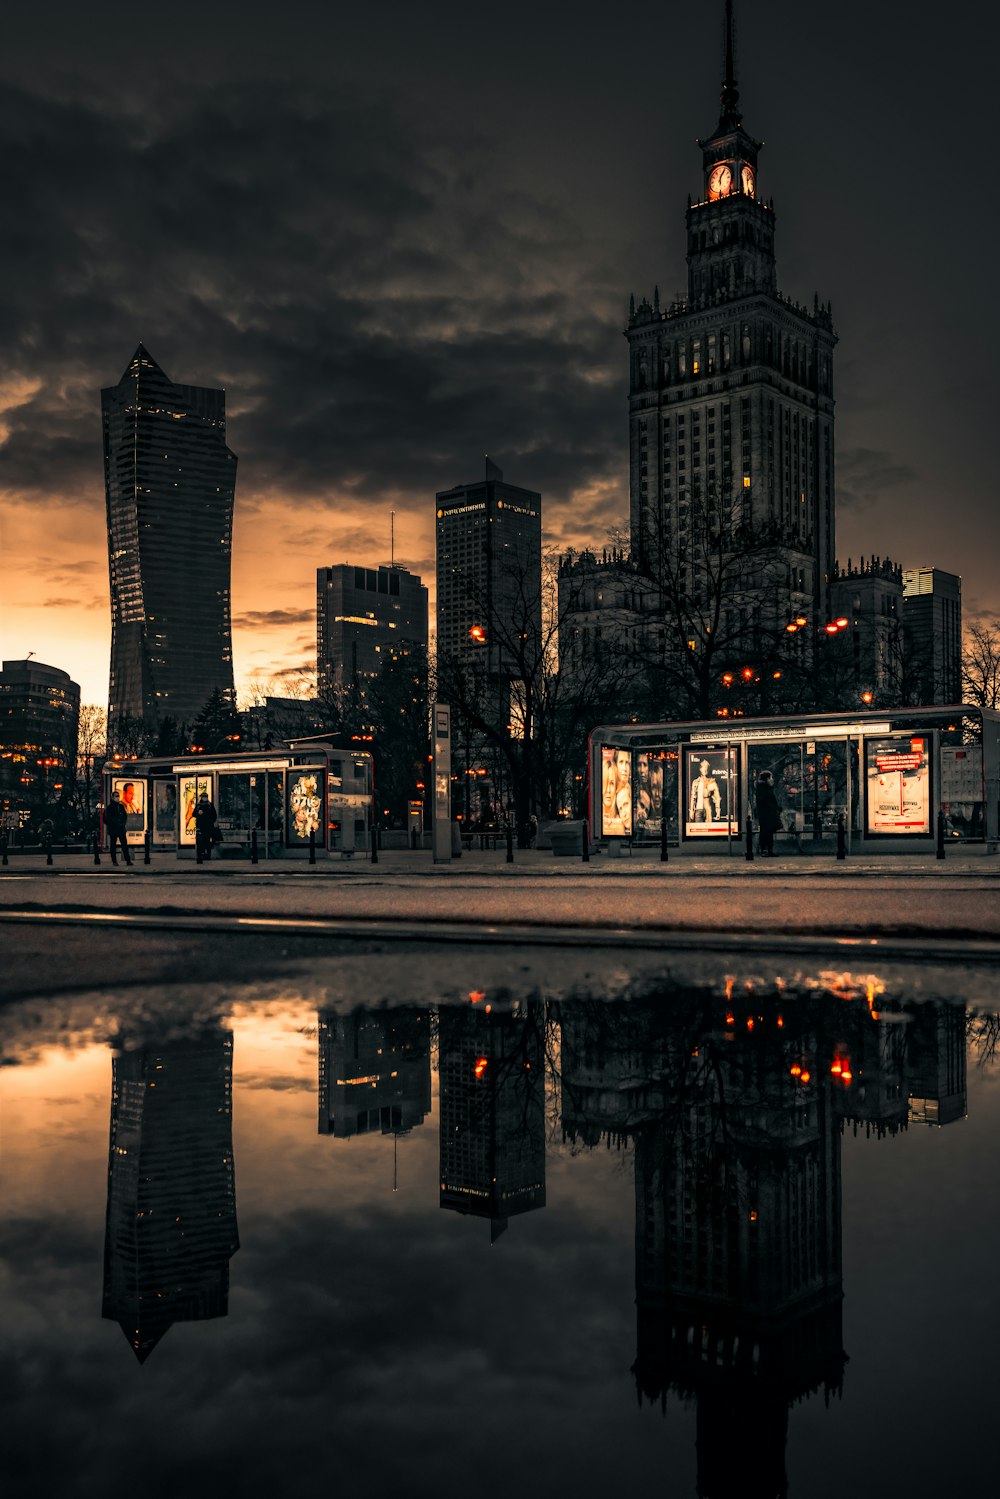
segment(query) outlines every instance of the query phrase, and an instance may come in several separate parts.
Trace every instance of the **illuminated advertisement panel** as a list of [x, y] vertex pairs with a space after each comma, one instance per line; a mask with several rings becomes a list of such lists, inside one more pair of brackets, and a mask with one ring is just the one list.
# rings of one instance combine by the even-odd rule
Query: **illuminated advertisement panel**
[[179, 791], [181, 811], [180, 844], [194, 846], [196, 842], [195, 808], [202, 791], [211, 798], [211, 777], [181, 776], [179, 780]]
[[312, 833], [318, 845], [325, 846], [325, 772], [318, 768], [306, 768], [298, 771], [289, 771], [287, 775], [287, 840], [290, 845], [307, 844]]
[[930, 836], [931, 830], [929, 739], [926, 735], [907, 738], [866, 740], [866, 828], [869, 835], [893, 835]]
[[601, 837], [630, 837], [632, 833], [632, 793], [631, 754], [628, 749], [611, 745], [601, 745], [601, 783], [602, 795], [601, 818]]
[[112, 780], [112, 791], [118, 793], [126, 814], [126, 837], [128, 842], [143, 842], [146, 824], [146, 783], [144, 779], [119, 777]]
[[684, 750], [685, 790], [685, 836], [689, 838], [740, 836], [738, 797], [738, 748], [705, 746]]
[[633, 826], [636, 839], [647, 841], [659, 840], [664, 809], [668, 828], [676, 836], [677, 754], [675, 750], [654, 750], [636, 751], [633, 784]]
[[163, 841], [174, 838], [177, 831], [177, 788], [174, 780], [153, 782], [153, 789], [155, 794], [154, 815], [154, 832], [157, 839]]

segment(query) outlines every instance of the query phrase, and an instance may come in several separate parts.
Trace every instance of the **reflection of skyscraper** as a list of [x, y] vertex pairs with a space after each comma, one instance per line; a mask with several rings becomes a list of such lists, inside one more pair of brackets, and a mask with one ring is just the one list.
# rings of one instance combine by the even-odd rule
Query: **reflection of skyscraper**
[[529, 1003], [502, 1011], [480, 1007], [442, 1009], [439, 1021], [441, 1207], [490, 1219], [492, 1242], [503, 1232], [510, 1217], [545, 1205], [544, 1077], [540, 1005]]
[[319, 1132], [341, 1138], [372, 1132], [401, 1134], [420, 1124], [431, 1108], [429, 1013], [410, 1006], [379, 1012], [359, 1008], [346, 1017], [333, 1012], [319, 1015]]
[[112, 620], [108, 739], [113, 745], [120, 720], [129, 715], [152, 725], [166, 716], [191, 721], [216, 689], [231, 699], [233, 682], [230, 612], [230, 578], [236, 458], [225, 443], [225, 391], [172, 383], [140, 344], [118, 384], [102, 391], [102, 404]]
[[689, 1061], [659, 1120], [638, 1131], [635, 1148], [636, 1193], [637, 1379], [641, 1394], [664, 1401], [668, 1388], [698, 1401], [699, 1495], [775, 1496], [785, 1493], [784, 1451], [789, 1404], [820, 1387], [839, 1389], [844, 1360], [841, 1337], [840, 1125], [831, 1101], [831, 1078], [824, 1068], [804, 1089], [789, 1072], [801, 1054], [819, 1050], [803, 1009], [780, 1018], [776, 1003], [754, 996], [742, 1010], [738, 1004], [686, 1048]]
[[965, 1116], [967, 1076], [966, 1018], [964, 1005], [956, 1003], [927, 1002], [910, 1008], [910, 1023], [907, 1029], [907, 1078], [910, 1122], [944, 1125]]
[[232, 1034], [215, 1030], [204, 1036], [116, 1052], [113, 1066], [103, 1304], [103, 1317], [119, 1322], [140, 1363], [144, 1361], [172, 1324], [227, 1315], [230, 1258], [238, 1248], [232, 1132]]

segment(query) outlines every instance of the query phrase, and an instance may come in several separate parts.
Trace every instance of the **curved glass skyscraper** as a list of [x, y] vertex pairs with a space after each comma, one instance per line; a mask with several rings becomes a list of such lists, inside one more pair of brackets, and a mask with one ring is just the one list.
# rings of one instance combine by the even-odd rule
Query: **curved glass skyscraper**
[[237, 459], [225, 441], [225, 391], [172, 383], [140, 343], [118, 385], [102, 390], [102, 405], [112, 621], [109, 709], [109, 743], [125, 717], [142, 718], [150, 728], [168, 716], [190, 723], [216, 689], [231, 697], [234, 689], [230, 613], [232, 529]]

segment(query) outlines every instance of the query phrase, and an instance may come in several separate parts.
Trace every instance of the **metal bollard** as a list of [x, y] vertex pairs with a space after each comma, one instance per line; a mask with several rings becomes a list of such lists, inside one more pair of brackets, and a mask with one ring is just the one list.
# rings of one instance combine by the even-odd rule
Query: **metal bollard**
[[53, 860], [51, 840], [46, 842], [46, 862], [47, 866], [52, 866]]
[[151, 861], [151, 834], [149, 830], [145, 831], [143, 843], [143, 861], [144, 865], [149, 865]]
[[945, 816], [943, 810], [939, 810], [937, 820], [937, 837], [936, 860], [945, 860]]
[[251, 863], [254, 865], [258, 864], [259, 857], [258, 854], [258, 838], [256, 828], [251, 830]]
[[2, 840], [2, 865], [6, 867], [9, 863], [8, 852], [9, 835], [5, 833]]
[[754, 862], [753, 835], [753, 824], [752, 815], [748, 813], [746, 820], [746, 828], [745, 843], [746, 841], [745, 856], [746, 862]]
[[371, 863], [376, 865], [379, 861], [378, 846], [378, 830], [374, 824], [371, 829]]
[[93, 840], [93, 862], [95, 866], [100, 866], [101, 862], [100, 853], [100, 847], [99, 836], [95, 832]]
[[585, 818], [582, 823], [582, 862], [590, 862], [589, 837], [589, 822]]
[[514, 862], [513, 842], [513, 830], [509, 825], [506, 832], [506, 863], [511, 864]]
[[309, 861], [310, 865], [315, 865], [316, 861], [316, 850], [315, 831], [311, 829], [309, 836]]
[[846, 819], [842, 812], [838, 818], [837, 833], [837, 848], [836, 857], [838, 861], [842, 861], [846, 859]]
[[669, 861], [668, 842], [668, 827], [664, 807], [664, 815], [661, 816], [660, 831], [660, 862], [665, 863]]

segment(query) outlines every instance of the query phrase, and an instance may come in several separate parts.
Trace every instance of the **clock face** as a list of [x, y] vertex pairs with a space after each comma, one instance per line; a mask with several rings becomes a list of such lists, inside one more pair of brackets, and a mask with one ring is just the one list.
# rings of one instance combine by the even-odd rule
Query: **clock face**
[[731, 166], [726, 163], [720, 163], [713, 168], [708, 181], [709, 196], [714, 199], [728, 195], [732, 189], [733, 176]]
[[742, 168], [742, 186], [744, 194], [753, 197], [755, 192], [755, 179], [753, 169], [747, 165]]

